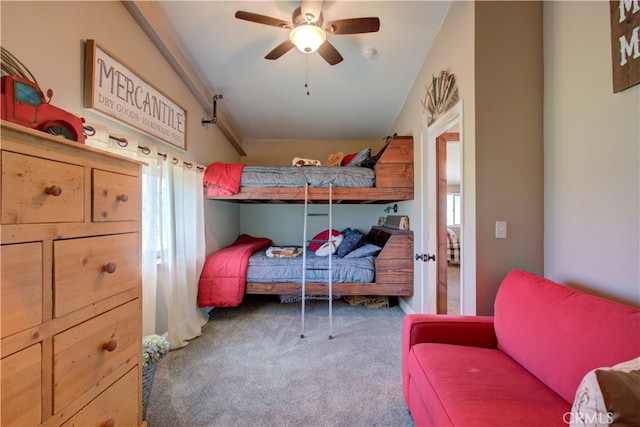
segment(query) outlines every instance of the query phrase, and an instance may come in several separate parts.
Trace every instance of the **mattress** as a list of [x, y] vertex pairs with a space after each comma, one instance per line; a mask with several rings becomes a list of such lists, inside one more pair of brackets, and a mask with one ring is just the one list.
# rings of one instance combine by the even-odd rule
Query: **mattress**
[[[266, 255], [266, 248], [255, 252], [249, 259], [246, 278], [246, 282], [273, 283], [302, 283], [302, 263], [303, 259], [301, 255], [294, 258], [271, 258]], [[333, 283], [373, 283], [375, 278], [374, 256], [355, 258], [340, 258], [332, 256], [332, 277]], [[328, 257], [316, 256], [314, 252], [307, 248], [307, 268], [324, 268], [324, 270], [308, 270], [306, 276], [306, 283], [321, 283], [328, 282]]]
[[375, 173], [373, 169], [362, 167], [333, 167], [329, 166], [311, 167], [265, 166], [245, 166], [242, 171], [240, 187], [304, 187], [308, 182], [311, 187], [327, 187], [331, 184], [336, 187], [375, 187]]

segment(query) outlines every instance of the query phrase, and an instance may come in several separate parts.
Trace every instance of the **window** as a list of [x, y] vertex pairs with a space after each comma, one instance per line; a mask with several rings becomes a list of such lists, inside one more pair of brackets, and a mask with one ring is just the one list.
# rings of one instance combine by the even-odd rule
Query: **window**
[[30, 85], [18, 81], [14, 81], [14, 87], [15, 99], [21, 102], [29, 104], [33, 106], [38, 106], [42, 104], [42, 100], [40, 94], [36, 88]]
[[461, 221], [460, 222], [461, 214], [461, 198], [459, 193], [451, 193], [447, 195], [447, 226], [459, 226]]

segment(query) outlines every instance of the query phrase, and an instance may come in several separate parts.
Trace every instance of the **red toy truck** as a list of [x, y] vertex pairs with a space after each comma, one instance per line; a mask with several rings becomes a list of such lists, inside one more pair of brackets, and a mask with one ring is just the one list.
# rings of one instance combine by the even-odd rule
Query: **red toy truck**
[[[38, 85], [29, 80], [13, 76], [1, 76], [1, 119], [55, 135], [59, 135], [71, 140], [84, 144], [85, 138], [83, 131], [83, 119], [50, 104], [45, 98]], [[48, 94], [51, 99], [50, 90]]]

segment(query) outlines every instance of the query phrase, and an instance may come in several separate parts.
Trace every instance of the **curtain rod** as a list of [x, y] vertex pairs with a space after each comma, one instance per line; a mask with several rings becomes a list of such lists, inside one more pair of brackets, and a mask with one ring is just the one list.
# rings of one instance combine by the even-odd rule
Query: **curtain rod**
[[[128, 142], [125, 138], [109, 135], [109, 139], [110, 138], [117, 141], [118, 145], [124, 148], [128, 146]], [[143, 154], [147, 155], [151, 153], [150, 147], [144, 146], [138, 146], [138, 149], [142, 151]], [[189, 162], [183, 160], [183, 165], [189, 169], [193, 168], [193, 163]], [[167, 154], [165, 153], [158, 152], [158, 156], [162, 156], [164, 160], [167, 160]], [[197, 171], [204, 172], [205, 168], [197, 165]], [[173, 156], [173, 163], [178, 165], [179, 159]]]

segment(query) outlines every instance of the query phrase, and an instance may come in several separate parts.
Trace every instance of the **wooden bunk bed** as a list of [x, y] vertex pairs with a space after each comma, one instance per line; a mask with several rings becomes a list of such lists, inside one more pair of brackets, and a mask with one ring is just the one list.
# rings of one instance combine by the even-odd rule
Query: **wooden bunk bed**
[[[374, 166], [375, 176], [375, 187], [333, 187], [333, 195], [334, 203], [362, 204], [383, 204], [414, 199], [414, 167], [413, 138], [409, 136], [394, 136], [390, 141]], [[240, 203], [304, 203], [304, 187], [283, 188], [279, 187], [240, 187], [240, 191], [236, 194], [225, 196], [205, 196], [207, 199], [218, 200]], [[326, 202], [328, 198], [328, 187], [309, 187], [309, 200], [318, 203]]]
[[[381, 226], [373, 226], [365, 236], [364, 243], [371, 243], [383, 248], [374, 260], [375, 268], [374, 283], [333, 283], [333, 295], [343, 296], [352, 295], [381, 296], [413, 296], [414, 237], [412, 231], [394, 229]], [[414, 166], [413, 137], [394, 136], [388, 143], [374, 166], [375, 180], [375, 187], [332, 187], [333, 204], [385, 204], [414, 199]], [[305, 203], [305, 187], [245, 187], [241, 186], [239, 192], [233, 195], [209, 197], [205, 188], [205, 195], [207, 199], [241, 203]], [[247, 280], [244, 294], [286, 295], [301, 295], [301, 283], [266, 283]], [[328, 187], [308, 187], [309, 201], [315, 203], [327, 203], [329, 196]], [[306, 281], [306, 295], [325, 296], [329, 294], [328, 283], [315, 283]]]

